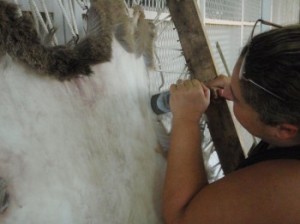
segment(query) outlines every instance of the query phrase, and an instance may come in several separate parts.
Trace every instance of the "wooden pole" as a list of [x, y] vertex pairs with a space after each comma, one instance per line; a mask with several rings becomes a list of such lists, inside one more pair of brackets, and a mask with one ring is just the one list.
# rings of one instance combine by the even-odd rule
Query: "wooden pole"
[[[173, 21], [178, 32], [179, 38], [188, 67], [193, 77], [198, 79], [203, 82], [211, 80], [217, 77], [217, 73], [203, 26], [201, 19], [200, 12], [196, 0], [167, 0], [167, 4]], [[226, 100], [220, 99], [218, 100], [212, 100], [206, 114], [208, 119], [208, 126], [222, 166], [224, 173], [227, 174], [233, 171], [244, 156], [243, 151], [234, 125]]]

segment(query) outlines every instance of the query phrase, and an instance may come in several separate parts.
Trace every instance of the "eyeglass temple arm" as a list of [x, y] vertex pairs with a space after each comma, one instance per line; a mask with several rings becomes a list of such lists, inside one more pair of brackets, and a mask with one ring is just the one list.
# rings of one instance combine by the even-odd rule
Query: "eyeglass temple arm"
[[277, 24], [267, 21], [266, 21], [262, 19], [258, 19], [255, 23], [254, 26], [253, 30], [252, 30], [250, 38], [252, 38], [254, 33], [255, 28], [258, 22], [261, 22], [261, 24], [272, 26], [279, 28], [282, 28], [283, 26]]

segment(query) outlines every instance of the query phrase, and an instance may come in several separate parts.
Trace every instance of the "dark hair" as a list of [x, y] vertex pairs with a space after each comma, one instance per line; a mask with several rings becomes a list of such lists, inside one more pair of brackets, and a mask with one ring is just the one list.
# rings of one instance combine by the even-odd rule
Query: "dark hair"
[[276, 125], [284, 122], [296, 125], [300, 128], [300, 25], [291, 25], [285, 27], [271, 30], [253, 37], [250, 43], [244, 47], [241, 54], [241, 58], [245, 57], [244, 77], [250, 79], [284, 99], [283, 101], [269, 94], [251, 83], [241, 79], [241, 88], [242, 94], [246, 101], [260, 116], [261, 121], [269, 125]]

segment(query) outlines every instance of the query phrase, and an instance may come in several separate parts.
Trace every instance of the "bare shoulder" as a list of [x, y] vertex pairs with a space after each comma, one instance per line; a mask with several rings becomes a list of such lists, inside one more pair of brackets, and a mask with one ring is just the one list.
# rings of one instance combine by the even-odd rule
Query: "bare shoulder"
[[273, 160], [259, 163], [255, 165], [239, 170], [208, 186], [201, 190], [193, 199], [186, 209], [185, 218], [185, 223], [226, 223], [230, 224], [241, 223], [245, 224], [262, 223], [300, 223], [300, 216], [299, 212], [300, 202], [300, 161], [294, 160]]

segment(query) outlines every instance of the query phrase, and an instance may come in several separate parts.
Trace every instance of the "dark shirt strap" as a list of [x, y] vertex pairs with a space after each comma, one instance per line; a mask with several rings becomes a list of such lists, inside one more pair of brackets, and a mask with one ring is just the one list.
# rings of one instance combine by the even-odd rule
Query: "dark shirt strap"
[[300, 145], [298, 145], [290, 147], [281, 147], [269, 148], [269, 144], [265, 142], [262, 141], [248, 153], [248, 157], [240, 163], [237, 169], [240, 169], [260, 162], [269, 160], [284, 159], [293, 159], [300, 160]]

